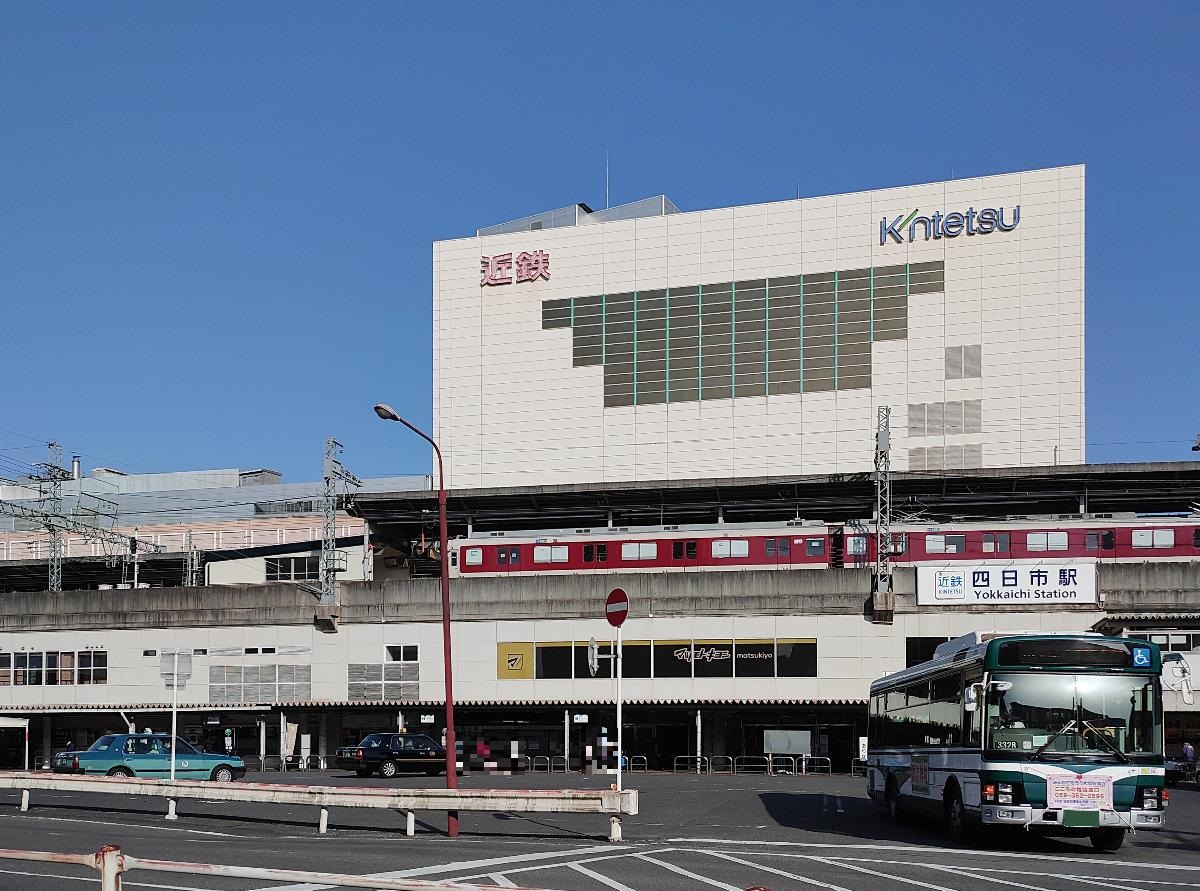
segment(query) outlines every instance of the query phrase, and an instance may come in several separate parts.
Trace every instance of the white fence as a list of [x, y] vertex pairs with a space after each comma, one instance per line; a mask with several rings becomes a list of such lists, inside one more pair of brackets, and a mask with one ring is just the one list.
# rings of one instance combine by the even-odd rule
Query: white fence
[[169, 802], [167, 819], [174, 819], [178, 799], [213, 799], [270, 804], [310, 805], [319, 809], [319, 832], [327, 832], [328, 808], [381, 809], [407, 812], [407, 835], [414, 835], [415, 811], [450, 811], [588, 813], [611, 815], [610, 839], [620, 841], [620, 814], [638, 814], [638, 790], [573, 790], [399, 789], [243, 783], [239, 782], [217, 785], [211, 782], [184, 780], [164, 780], [66, 775], [49, 775], [21, 772], [0, 772], [0, 788], [21, 791], [21, 811], [28, 810], [31, 790], [85, 792], [166, 798]]
[[[0, 860], [11, 860], [54, 863], [91, 868], [97, 871], [102, 891], [121, 891], [123, 874], [134, 869], [157, 873], [174, 873], [198, 876], [218, 876], [278, 882], [307, 883], [344, 887], [387, 889], [394, 891], [493, 891], [496, 886], [481, 886], [473, 884], [439, 883], [408, 879], [395, 879], [293, 870], [207, 864], [139, 858], [124, 854], [119, 846], [107, 845], [94, 854], [80, 854], [0, 849]], [[515, 891], [537, 891], [533, 889], [518, 887]]]

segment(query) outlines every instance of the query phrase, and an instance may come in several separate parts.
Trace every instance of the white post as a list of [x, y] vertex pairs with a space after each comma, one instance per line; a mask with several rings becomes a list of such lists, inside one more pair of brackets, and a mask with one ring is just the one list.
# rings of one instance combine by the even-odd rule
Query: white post
[[618, 792], [622, 791], [623, 726], [622, 711], [622, 629], [618, 625], [616, 633], [617, 637], [616, 656], [616, 711], [617, 733], [617, 779], [616, 786]]
[[281, 711], [280, 718], [281, 718], [280, 727], [280, 760], [281, 762], [280, 771], [283, 772], [287, 770], [287, 757], [289, 753], [287, 751], [287, 739], [288, 735], [286, 714]]
[[566, 760], [566, 772], [569, 772], [570, 766], [569, 755], [570, 739], [570, 713], [569, 709], [564, 709], [564, 756]]
[[319, 821], [319, 834], [326, 834], [328, 826], [328, 809], [323, 807], [320, 808]]
[[415, 812], [410, 810], [405, 813], [406, 815], [405, 830], [406, 836], [411, 837], [415, 836]]
[[30, 744], [29, 723], [27, 718], [26, 720], [24, 731], [24, 770], [28, 771], [30, 767]]
[[120, 891], [122, 885], [121, 874], [124, 870], [124, 860], [119, 846], [111, 845], [106, 845], [96, 854], [96, 867], [100, 874], [102, 891]]
[[20, 802], [20, 806], [19, 808], [21, 812], [26, 812], [29, 810], [30, 798], [30, 793], [28, 789], [24, 789], [21, 791]]
[[265, 759], [267, 752], [267, 722], [265, 714], [260, 720], [259, 725], [260, 734], [259, 745], [260, 769], [265, 771]]
[[696, 741], [696, 754], [697, 766], [696, 771], [698, 775], [702, 772], [701, 767], [702, 727], [701, 712], [699, 708], [696, 711], [695, 721]]
[[179, 676], [179, 653], [177, 649], [173, 655], [172, 688], [172, 707], [170, 749], [171, 764], [170, 769], [170, 781], [174, 783], [176, 776], [176, 766], [177, 754], [176, 750], [177, 718], [177, 707]]

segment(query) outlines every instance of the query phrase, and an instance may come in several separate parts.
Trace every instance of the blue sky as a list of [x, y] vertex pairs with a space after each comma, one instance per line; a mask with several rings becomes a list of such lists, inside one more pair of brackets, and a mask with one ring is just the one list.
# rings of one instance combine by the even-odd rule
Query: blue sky
[[1200, 201], [1199, 4], [777, 4], [0, 3], [0, 264], [6, 380], [0, 408], [0, 477], [45, 454], [40, 442], [53, 437], [89, 467], [104, 464], [133, 471], [271, 466], [293, 481], [318, 478], [324, 437], [340, 437], [346, 465], [364, 477], [428, 470], [428, 452], [414, 436], [375, 419], [370, 405], [383, 399], [424, 424], [431, 418], [431, 241], [579, 200], [603, 207], [605, 145], [610, 153], [612, 204], [665, 192], [685, 211], [1082, 162], [1087, 164], [1087, 437], [1090, 460], [1186, 459], [1200, 422], [1197, 364], [1196, 209]]

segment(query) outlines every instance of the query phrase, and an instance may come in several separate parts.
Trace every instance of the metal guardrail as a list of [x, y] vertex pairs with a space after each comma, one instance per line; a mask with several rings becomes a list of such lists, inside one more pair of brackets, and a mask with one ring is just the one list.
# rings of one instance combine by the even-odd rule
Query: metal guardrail
[[[123, 853], [118, 845], [106, 845], [94, 854], [80, 854], [0, 849], [0, 859], [33, 862], [57, 863], [96, 869], [102, 891], [121, 891], [123, 874], [133, 870], [201, 876], [219, 876], [268, 881], [379, 889], [394, 891], [483, 891], [496, 887], [456, 883], [440, 883], [409, 879], [395, 879], [295, 870], [194, 863], [134, 857]], [[537, 891], [533, 889], [513, 886], [518, 891]]]
[[628, 770], [630, 773], [639, 772], [648, 772], [648, 760], [647, 756], [635, 755], [628, 758]]
[[805, 755], [800, 757], [799, 762], [801, 775], [806, 775], [810, 773], [818, 773], [823, 772], [831, 776], [832, 772], [831, 762], [830, 758], [823, 756], [815, 756]]
[[620, 814], [638, 814], [638, 790], [557, 790], [401, 789], [242, 783], [215, 784], [211, 782], [60, 775], [46, 776], [23, 772], [0, 772], [0, 788], [21, 791], [20, 811], [28, 811], [31, 790], [85, 792], [166, 798], [169, 802], [167, 819], [176, 819], [177, 799], [221, 799], [227, 801], [315, 806], [319, 809], [319, 833], [326, 833], [329, 807], [383, 809], [406, 812], [406, 835], [415, 835], [415, 811], [450, 811], [588, 813], [611, 815], [610, 840], [620, 841]]
[[856, 758], [851, 760], [850, 772], [851, 776], [865, 776], [867, 772], [867, 762], [863, 759]]
[[549, 773], [560, 772], [565, 773], [569, 772], [569, 762], [567, 756], [563, 755], [556, 755], [550, 757], [550, 762]]
[[775, 754], [767, 755], [768, 760], [767, 773], [771, 775], [794, 775], [797, 771], [797, 761], [795, 757], [789, 755]]
[[709, 772], [709, 759], [705, 756], [680, 755], [675, 757], [673, 764], [673, 772], [676, 773], [684, 772], [705, 773]]
[[709, 772], [716, 774], [733, 774], [734, 770], [734, 760], [732, 756], [724, 755], [714, 755], [709, 757]]
[[550, 772], [550, 757], [544, 755], [532, 756], [530, 768], [532, 772]]
[[768, 757], [764, 755], [742, 755], [734, 757], [734, 773], [758, 773], [765, 774], [769, 773], [770, 761]]

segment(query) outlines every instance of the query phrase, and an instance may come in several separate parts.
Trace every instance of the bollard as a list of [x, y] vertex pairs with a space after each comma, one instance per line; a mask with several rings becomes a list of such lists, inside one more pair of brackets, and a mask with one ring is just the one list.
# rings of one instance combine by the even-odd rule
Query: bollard
[[170, 821], [174, 821], [178, 819], [177, 812], [176, 814], [177, 803], [176, 799], [172, 798], [168, 800], [168, 811], [165, 818]]
[[95, 866], [100, 874], [102, 891], [120, 891], [122, 884], [121, 875], [124, 871], [124, 860], [119, 846], [113, 845], [104, 845], [96, 855], [96, 861]]
[[320, 808], [319, 829], [319, 834], [326, 834], [328, 826], [328, 808]]
[[406, 835], [410, 837], [415, 836], [415, 812], [411, 811], [406, 811]]
[[620, 817], [615, 815], [610, 817], [610, 834], [608, 840], [611, 842], [620, 842], [622, 838], [621, 822]]
[[20, 806], [19, 808], [21, 812], [26, 812], [29, 810], [30, 800], [30, 791], [26, 789], [21, 791]]

